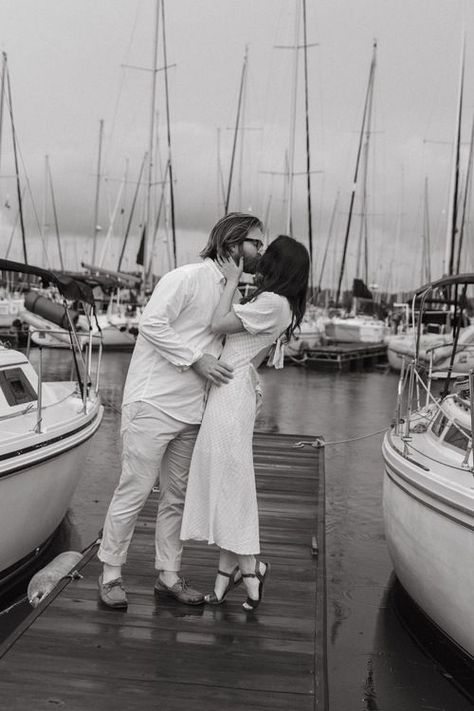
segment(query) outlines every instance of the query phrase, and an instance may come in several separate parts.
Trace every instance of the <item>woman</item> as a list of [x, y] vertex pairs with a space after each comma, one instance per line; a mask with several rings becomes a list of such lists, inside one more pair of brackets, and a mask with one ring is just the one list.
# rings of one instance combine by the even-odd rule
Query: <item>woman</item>
[[273, 359], [274, 367], [282, 367], [281, 337], [288, 339], [301, 322], [305, 310], [309, 270], [309, 257], [306, 248], [293, 238], [281, 235], [270, 244], [257, 266], [257, 289], [246, 303], [233, 303], [242, 271], [242, 257], [237, 265], [232, 258], [217, 260], [220, 268], [226, 278], [226, 285], [220, 301], [213, 314], [212, 331], [227, 336], [221, 358], [233, 368], [233, 379], [223, 387], [210, 387], [206, 408], [194, 450], [189, 475], [181, 533], [181, 539], [207, 540], [220, 546], [219, 566], [213, 592], [204, 598], [211, 604], [220, 604], [232, 588], [244, 581], [248, 596], [244, 606], [246, 610], [254, 610], [261, 601], [264, 582], [270, 569], [270, 564], [255, 559], [259, 551], [259, 526], [252, 447], [258, 380], [256, 369], [268, 353], [273, 343], [277, 342]]

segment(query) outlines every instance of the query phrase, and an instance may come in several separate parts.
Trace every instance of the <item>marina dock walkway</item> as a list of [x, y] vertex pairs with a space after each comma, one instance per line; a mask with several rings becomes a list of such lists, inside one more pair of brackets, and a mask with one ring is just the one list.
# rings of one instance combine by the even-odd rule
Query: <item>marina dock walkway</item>
[[[263, 604], [253, 613], [246, 613], [240, 605], [246, 597], [242, 586], [233, 591], [221, 606], [184, 606], [171, 599], [154, 598], [154, 521], [156, 513], [156, 493], [151, 495], [138, 521], [124, 574], [130, 603], [126, 612], [103, 608], [98, 601], [96, 583], [99, 571], [95, 545], [84, 557], [78, 567], [81, 578], [63, 580], [47, 598], [0, 647], [0, 707], [6, 711], [66, 709], [70, 711], [143, 711], [154, 708], [163, 711], [223, 711], [252, 710], [323, 711], [327, 708], [324, 513], [324, 447], [313, 446], [311, 438], [277, 434], [255, 434], [254, 451], [261, 522], [261, 559], [271, 561], [272, 570], [265, 587]], [[216, 548], [195, 542], [186, 547], [183, 572], [194, 587], [208, 591], [214, 578], [217, 560]]]

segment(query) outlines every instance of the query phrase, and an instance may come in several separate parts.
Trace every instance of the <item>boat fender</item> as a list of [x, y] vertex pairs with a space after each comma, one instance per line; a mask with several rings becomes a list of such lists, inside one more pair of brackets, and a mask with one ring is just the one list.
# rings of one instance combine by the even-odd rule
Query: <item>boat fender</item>
[[27, 595], [29, 603], [35, 608], [54, 588], [61, 579], [72, 573], [74, 568], [83, 557], [81, 553], [76, 551], [69, 551], [61, 553], [57, 556], [47, 565], [35, 574], [30, 581], [27, 590]]

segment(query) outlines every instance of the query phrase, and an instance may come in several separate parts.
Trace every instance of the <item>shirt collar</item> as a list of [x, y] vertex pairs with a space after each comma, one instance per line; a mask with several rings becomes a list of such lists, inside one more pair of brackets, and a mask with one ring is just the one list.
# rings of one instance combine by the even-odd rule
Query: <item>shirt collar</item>
[[215, 262], [210, 258], [205, 258], [203, 263], [207, 264], [212, 271], [215, 278], [217, 282], [219, 282], [225, 279], [224, 275], [222, 273], [219, 269]]

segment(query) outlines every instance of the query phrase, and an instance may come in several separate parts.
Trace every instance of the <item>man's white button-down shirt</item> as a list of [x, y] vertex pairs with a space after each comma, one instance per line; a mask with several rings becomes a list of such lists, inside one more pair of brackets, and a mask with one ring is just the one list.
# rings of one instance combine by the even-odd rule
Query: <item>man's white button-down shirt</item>
[[140, 319], [139, 330], [124, 389], [123, 405], [143, 400], [184, 423], [199, 423], [202, 419], [206, 382], [190, 366], [206, 352], [219, 358], [222, 348], [222, 337], [212, 333], [210, 327], [212, 316], [222, 294], [225, 280], [215, 263], [209, 258], [200, 263], [184, 265], [168, 273], [160, 279]]

